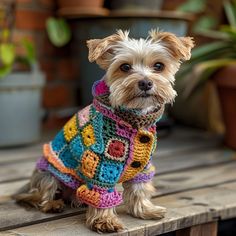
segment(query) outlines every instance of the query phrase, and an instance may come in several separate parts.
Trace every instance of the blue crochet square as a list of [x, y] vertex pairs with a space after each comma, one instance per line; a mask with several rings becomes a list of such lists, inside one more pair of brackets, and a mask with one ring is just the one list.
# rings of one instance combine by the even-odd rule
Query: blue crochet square
[[59, 154], [59, 158], [67, 168], [73, 169], [77, 168], [78, 164], [78, 162], [75, 158], [74, 159], [72, 154], [68, 147], [67, 147], [65, 148], [64, 148], [62, 152]]
[[92, 151], [93, 151], [100, 154], [104, 152], [104, 148], [103, 131], [103, 115], [100, 113], [98, 113], [93, 120], [93, 126], [95, 137], [96, 142], [92, 145], [91, 146]]
[[66, 141], [64, 137], [63, 130], [61, 130], [56, 136], [52, 142], [52, 148], [54, 152], [60, 152], [65, 145], [66, 145]]
[[74, 141], [71, 141], [70, 146], [70, 151], [71, 151], [73, 155], [76, 160], [81, 160], [82, 153], [84, 152], [84, 149], [81, 138], [79, 135], [77, 137], [72, 140]]
[[105, 161], [101, 163], [100, 166], [99, 176], [98, 177], [100, 182], [112, 184], [118, 183], [116, 182], [118, 181], [123, 169], [123, 165], [119, 163], [115, 163], [105, 162]]

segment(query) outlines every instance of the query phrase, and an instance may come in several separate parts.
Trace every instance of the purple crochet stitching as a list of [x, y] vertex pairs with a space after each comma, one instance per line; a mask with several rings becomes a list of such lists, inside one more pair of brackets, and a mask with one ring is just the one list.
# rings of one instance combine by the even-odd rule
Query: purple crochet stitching
[[145, 173], [146, 174], [142, 173], [139, 174], [129, 181], [129, 182], [136, 183], [144, 182], [148, 182], [154, 177], [155, 173], [155, 171], [149, 173], [147, 173], [149, 174]]

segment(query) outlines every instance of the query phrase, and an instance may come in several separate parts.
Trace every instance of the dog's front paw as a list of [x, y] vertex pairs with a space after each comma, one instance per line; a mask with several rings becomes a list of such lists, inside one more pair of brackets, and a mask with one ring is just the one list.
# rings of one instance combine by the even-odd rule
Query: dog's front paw
[[123, 230], [124, 228], [123, 224], [120, 222], [115, 212], [115, 209], [111, 208], [105, 209], [98, 209], [91, 207], [89, 207], [86, 216], [86, 223], [89, 228], [99, 233], [106, 233], [117, 232]]
[[160, 219], [164, 217], [166, 212], [166, 208], [158, 206], [153, 205], [149, 200], [148, 202], [147, 202], [140, 204], [136, 204], [135, 208], [129, 208], [129, 213], [135, 217], [143, 219]]
[[62, 212], [65, 206], [64, 201], [61, 199], [56, 200], [48, 201], [42, 204], [40, 208], [41, 211], [45, 213], [50, 213], [48, 212], [57, 213]]
[[119, 218], [107, 218], [103, 217], [105, 218], [99, 218], [93, 221], [90, 227], [93, 231], [95, 231], [99, 233], [106, 233], [117, 232], [123, 230], [124, 228], [123, 224], [117, 219]]

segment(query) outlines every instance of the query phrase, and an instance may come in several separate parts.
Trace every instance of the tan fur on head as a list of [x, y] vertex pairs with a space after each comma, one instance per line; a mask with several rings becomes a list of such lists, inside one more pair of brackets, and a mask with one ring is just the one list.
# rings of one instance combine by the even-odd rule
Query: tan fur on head
[[168, 49], [170, 50], [170, 51], [173, 55], [175, 57], [179, 60], [184, 60], [182, 61], [189, 60], [191, 56], [191, 50], [194, 46], [194, 42], [192, 37], [178, 37], [172, 33], [166, 32], [160, 32], [157, 30], [151, 30], [149, 33], [149, 34], [153, 41], [158, 42], [163, 45]]
[[117, 33], [107, 37], [103, 39], [95, 39], [87, 40], [87, 46], [89, 50], [88, 57], [89, 61], [92, 62], [96, 61], [97, 64], [103, 69], [107, 69], [108, 65], [109, 67], [109, 62], [112, 58], [113, 54], [113, 48], [117, 43], [118, 42], [127, 39], [128, 37], [129, 32], [128, 31], [124, 31], [118, 30]]
[[[106, 74], [106, 82], [110, 88], [110, 102], [113, 107], [124, 106], [128, 108], [151, 110], [159, 105], [163, 105], [167, 103], [173, 103], [176, 93], [176, 92], [173, 88], [175, 73], [178, 71], [181, 61], [190, 59], [191, 53], [191, 49], [194, 45], [192, 39], [189, 37], [178, 37], [171, 33], [165, 32], [159, 32], [156, 30], [152, 30], [146, 39], [137, 39], [129, 38], [129, 32], [119, 30], [117, 33], [103, 39], [95, 39], [87, 41], [87, 43], [89, 50], [89, 61], [96, 61], [99, 66], [107, 71]], [[147, 80], [153, 83], [153, 88], [147, 92], [140, 91], [138, 83], [143, 80]], [[160, 72], [155, 71], [154, 66], [158, 61], [164, 64], [164, 70]], [[123, 63], [128, 64], [132, 67], [128, 74], [126, 73], [119, 68]]]

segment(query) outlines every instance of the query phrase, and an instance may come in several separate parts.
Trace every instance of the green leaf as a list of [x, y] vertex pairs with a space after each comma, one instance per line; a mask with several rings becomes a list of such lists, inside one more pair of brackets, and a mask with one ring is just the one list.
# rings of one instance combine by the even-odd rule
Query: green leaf
[[14, 62], [15, 58], [15, 46], [13, 44], [9, 43], [3, 43], [1, 44], [0, 45], [0, 58], [3, 64], [6, 65], [10, 65]]
[[23, 39], [22, 41], [22, 45], [24, 48], [26, 52], [25, 60], [26, 59], [28, 63], [29, 64], [34, 64], [36, 61], [36, 54], [35, 47], [33, 43], [27, 39]]
[[0, 79], [1, 79], [8, 75], [8, 73], [9, 75], [12, 69], [12, 66], [10, 65], [6, 65], [2, 67], [0, 67]]
[[65, 20], [63, 19], [58, 19], [51, 17], [47, 20], [46, 26], [48, 35], [50, 40], [55, 46], [60, 47], [64, 46], [65, 45], [70, 41], [71, 37], [71, 32], [69, 26]]
[[7, 28], [3, 29], [1, 33], [2, 33], [2, 40], [3, 42], [7, 42], [8, 41], [10, 36], [10, 32], [9, 29], [5, 29]]
[[236, 44], [236, 27], [233, 27], [229, 25], [223, 25], [222, 27], [221, 25], [220, 31], [227, 34], [229, 39], [232, 40], [234, 40]]
[[208, 37], [212, 39], [225, 40], [231, 40], [231, 35], [229, 35], [229, 33], [223, 30], [222, 31], [218, 31], [209, 29], [203, 29], [199, 31], [198, 34], [202, 36]]
[[236, 19], [235, 6], [228, 1], [224, 1], [223, 4], [226, 15], [230, 25], [234, 27], [236, 27]]
[[185, 89], [185, 96], [187, 97], [192, 94], [197, 87], [203, 83], [215, 72], [219, 69], [225, 66], [232, 65], [232, 64], [236, 65], [236, 59], [227, 58], [225, 59], [218, 59], [206, 61], [198, 64], [194, 66], [193, 71], [194, 72], [190, 75], [192, 76], [186, 79], [190, 81], [185, 81], [186, 84]]
[[193, 32], [197, 33], [203, 31], [201, 30], [211, 29], [217, 26], [217, 19], [215, 19], [215, 17], [207, 15], [205, 16], [203, 16], [198, 19], [196, 23], [195, 21], [193, 28]]
[[227, 48], [231, 46], [231, 47], [233, 47], [224, 41], [218, 41], [220, 42], [215, 42], [204, 45], [194, 49], [192, 52], [191, 60], [192, 60], [196, 59], [201, 58], [209, 54], [212, 54], [216, 52], [217, 51]]
[[189, 12], [196, 13], [203, 12], [205, 10], [206, 6], [206, 0], [189, 0], [187, 1], [178, 7], [177, 10], [184, 12]]
[[225, 42], [216, 42], [211, 44], [202, 46], [198, 48], [196, 48], [193, 52], [191, 60], [184, 63], [181, 67], [180, 71], [176, 74], [176, 79], [181, 80], [185, 80], [185, 77], [192, 73], [193, 68], [200, 63], [218, 58], [218, 59], [225, 58], [233, 58], [233, 60], [236, 56], [236, 47], [231, 45], [233, 44], [230, 42], [227, 43]]

